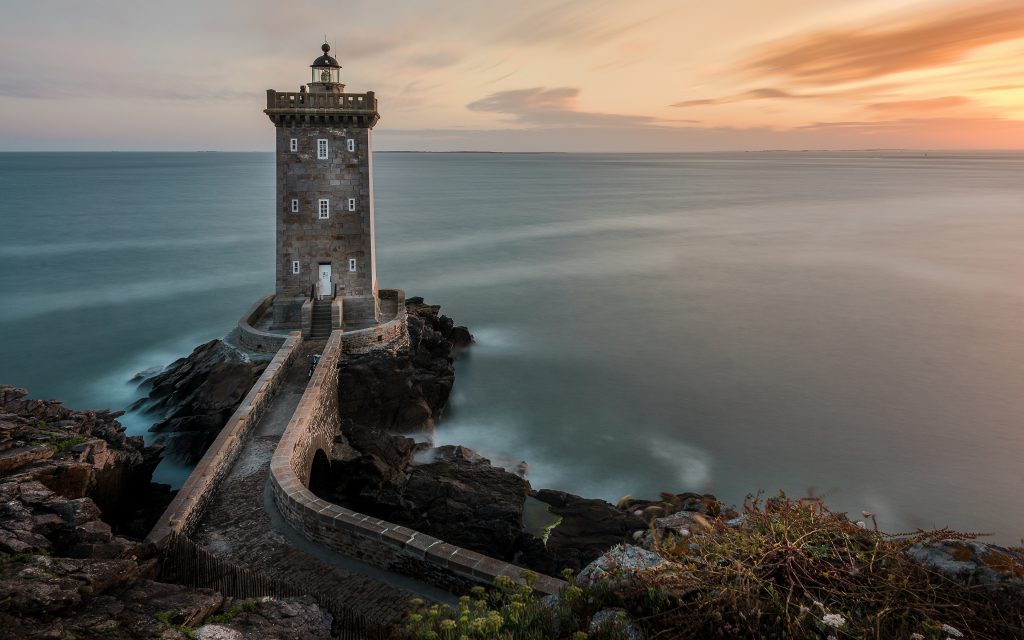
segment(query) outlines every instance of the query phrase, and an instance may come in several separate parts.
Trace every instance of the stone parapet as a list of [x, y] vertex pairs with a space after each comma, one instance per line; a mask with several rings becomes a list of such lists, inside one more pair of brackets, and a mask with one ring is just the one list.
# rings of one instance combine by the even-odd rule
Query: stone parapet
[[343, 352], [347, 354], [364, 353], [375, 350], [394, 350], [407, 346], [409, 339], [406, 318], [405, 291], [397, 289], [381, 289], [378, 294], [382, 323], [372, 327], [342, 333]]
[[267, 107], [264, 111], [276, 126], [286, 125], [293, 126], [328, 124], [349, 125], [371, 128], [379, 121], [378, 104], [373, 91], [362, 94], [346, 93], [293, 92], [281, 92], [267, 89]]
[[[433, 537], [320, 499], [307, 488], [313, 459], [319, 449], [330, 459], [334, 437], [338, 431], [338, 366], [343, 354], [345, 333], [333, 332], [304, 394], [273, 455], [270, 467], [270, 481], [273, 498], [284, 519], [308, 540], [389, 570], [418, 578], [449, 590], [460, 591], [475, 583], [491, 584], [499, 575], [522, 581], [520, 567], [449, 544]], [[566, 585], [563, 581], [540, 574], [534, 584], [535, 591], [544, 595], [557, 593]], [[404, 303], [400, 316], [391, 321], [405, 324]]]
[[184, 483], [147, 538], [147, 542], [158, 544], [172, 534], [190, 534], [201, 518], [204, 509], [220, 482], [230, 471], [241, 448], [241, 443], [261, 417], [271, 402], [281, 382], [281, 376], [296, 355], [302, 342], [301, 334], [296, 332], [289, 335], [263, 373], [221, 430], [217, 437]]
[[239, 319], [237, 326], [239, 330], [239, 342], [244, 348], [257, 353], [277, 353], [287, 338], [287, 334], [270, 332], [254, 327], [272, 306], [275, 295], [270, 293], [255, 303], [243, 317]]

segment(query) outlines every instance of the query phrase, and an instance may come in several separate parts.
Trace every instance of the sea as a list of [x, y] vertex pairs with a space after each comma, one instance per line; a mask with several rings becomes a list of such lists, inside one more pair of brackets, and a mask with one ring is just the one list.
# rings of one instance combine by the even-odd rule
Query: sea
[[[870, 511], [890, 533], [942, 527], [992, 533], [994, 542], [1021, 543], [1024, 522], [1024, 154], [861, 151], [601, 155], [597, 154], [377, 153], [374, 158], [379, 282], [426, 298], [473, 332], [477, 343], [457, 364], [457, 382], [436, 442], [464, 444], [498, 460], [526, 460], [531, 484], [614, 501], [624, 495], [654, 499], [661, 492], [709, 492], [737, 506], [749, 495], [815, 496], [857, 520]], [[273, 290], [275, 168], [269, 153], [2, 153], [0, 157], [0, 380], [77, 408], [124, 408], [140, 395], [132, 377], [186, 355], [199, 343], [225, 335], [253, 301]], [[130, 432], [146, 435], [151, 418], [129, 413], [121, 418]], [[188, 469], [165, 464], [157, 479], [179, 485]]]

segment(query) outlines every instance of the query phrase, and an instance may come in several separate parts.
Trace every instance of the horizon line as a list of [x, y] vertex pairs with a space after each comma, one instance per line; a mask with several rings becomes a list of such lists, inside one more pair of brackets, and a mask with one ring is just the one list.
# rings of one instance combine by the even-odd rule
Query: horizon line
[[[839, 153], [870, 152], [956, 153], [984, 152], [989, 153], [1024, 153], [1024, 147], [1015, 149], [995, 148], [924, 148], [902, 147], [868, 147], [866, 148], [784, 148], [693, 150], [665, 151], [503, 151], [467, 149], [461, 150], [420, 150], [410, 149], [374, 150], [373, 153], [459, 154], [551, 155], [663, 155], [684, 154], [741, 153], [804, 153], [827, 152]], [[0, 150], [0, 154], [61, 153], [248, 153], [274, 154], [275, 150], [231, 150], [209, 149], [177, 150], [154, 149], [138, 150], [112, 149], [81, 150], [67, 149], [42, 150], [34, 149], [16, 149], [14, 150]]]

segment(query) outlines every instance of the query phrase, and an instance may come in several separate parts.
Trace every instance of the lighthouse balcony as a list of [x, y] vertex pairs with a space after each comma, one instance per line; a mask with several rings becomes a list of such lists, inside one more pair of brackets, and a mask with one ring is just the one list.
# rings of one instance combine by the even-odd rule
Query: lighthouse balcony
[[313, 110], [319, 113], [325, 110], [365, 113], [377, 113], [377, 101], [373, 92], [358, 94], [350, 93], [279, 92], [272, 90], [267, 90], [267, 112], [289, 112]]
[[348, 125], [372, 128], [378, 120], [377, 101], [372, 91], [362, 94], [336, 93], [280, 92], [268, 89], [266, 114], [276, 126]]

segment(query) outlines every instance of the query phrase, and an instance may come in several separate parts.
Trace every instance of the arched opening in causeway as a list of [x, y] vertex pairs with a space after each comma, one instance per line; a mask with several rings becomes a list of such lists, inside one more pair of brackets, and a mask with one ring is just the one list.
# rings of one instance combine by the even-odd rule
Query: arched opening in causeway
[[330, 460], [326, 454], [322, 449], [317, 449], [314, 455], [310, 470], [308, 488], [315, 494], [320, 495], [318, 489], [322, 489], [330, 486], [332, 477]]

